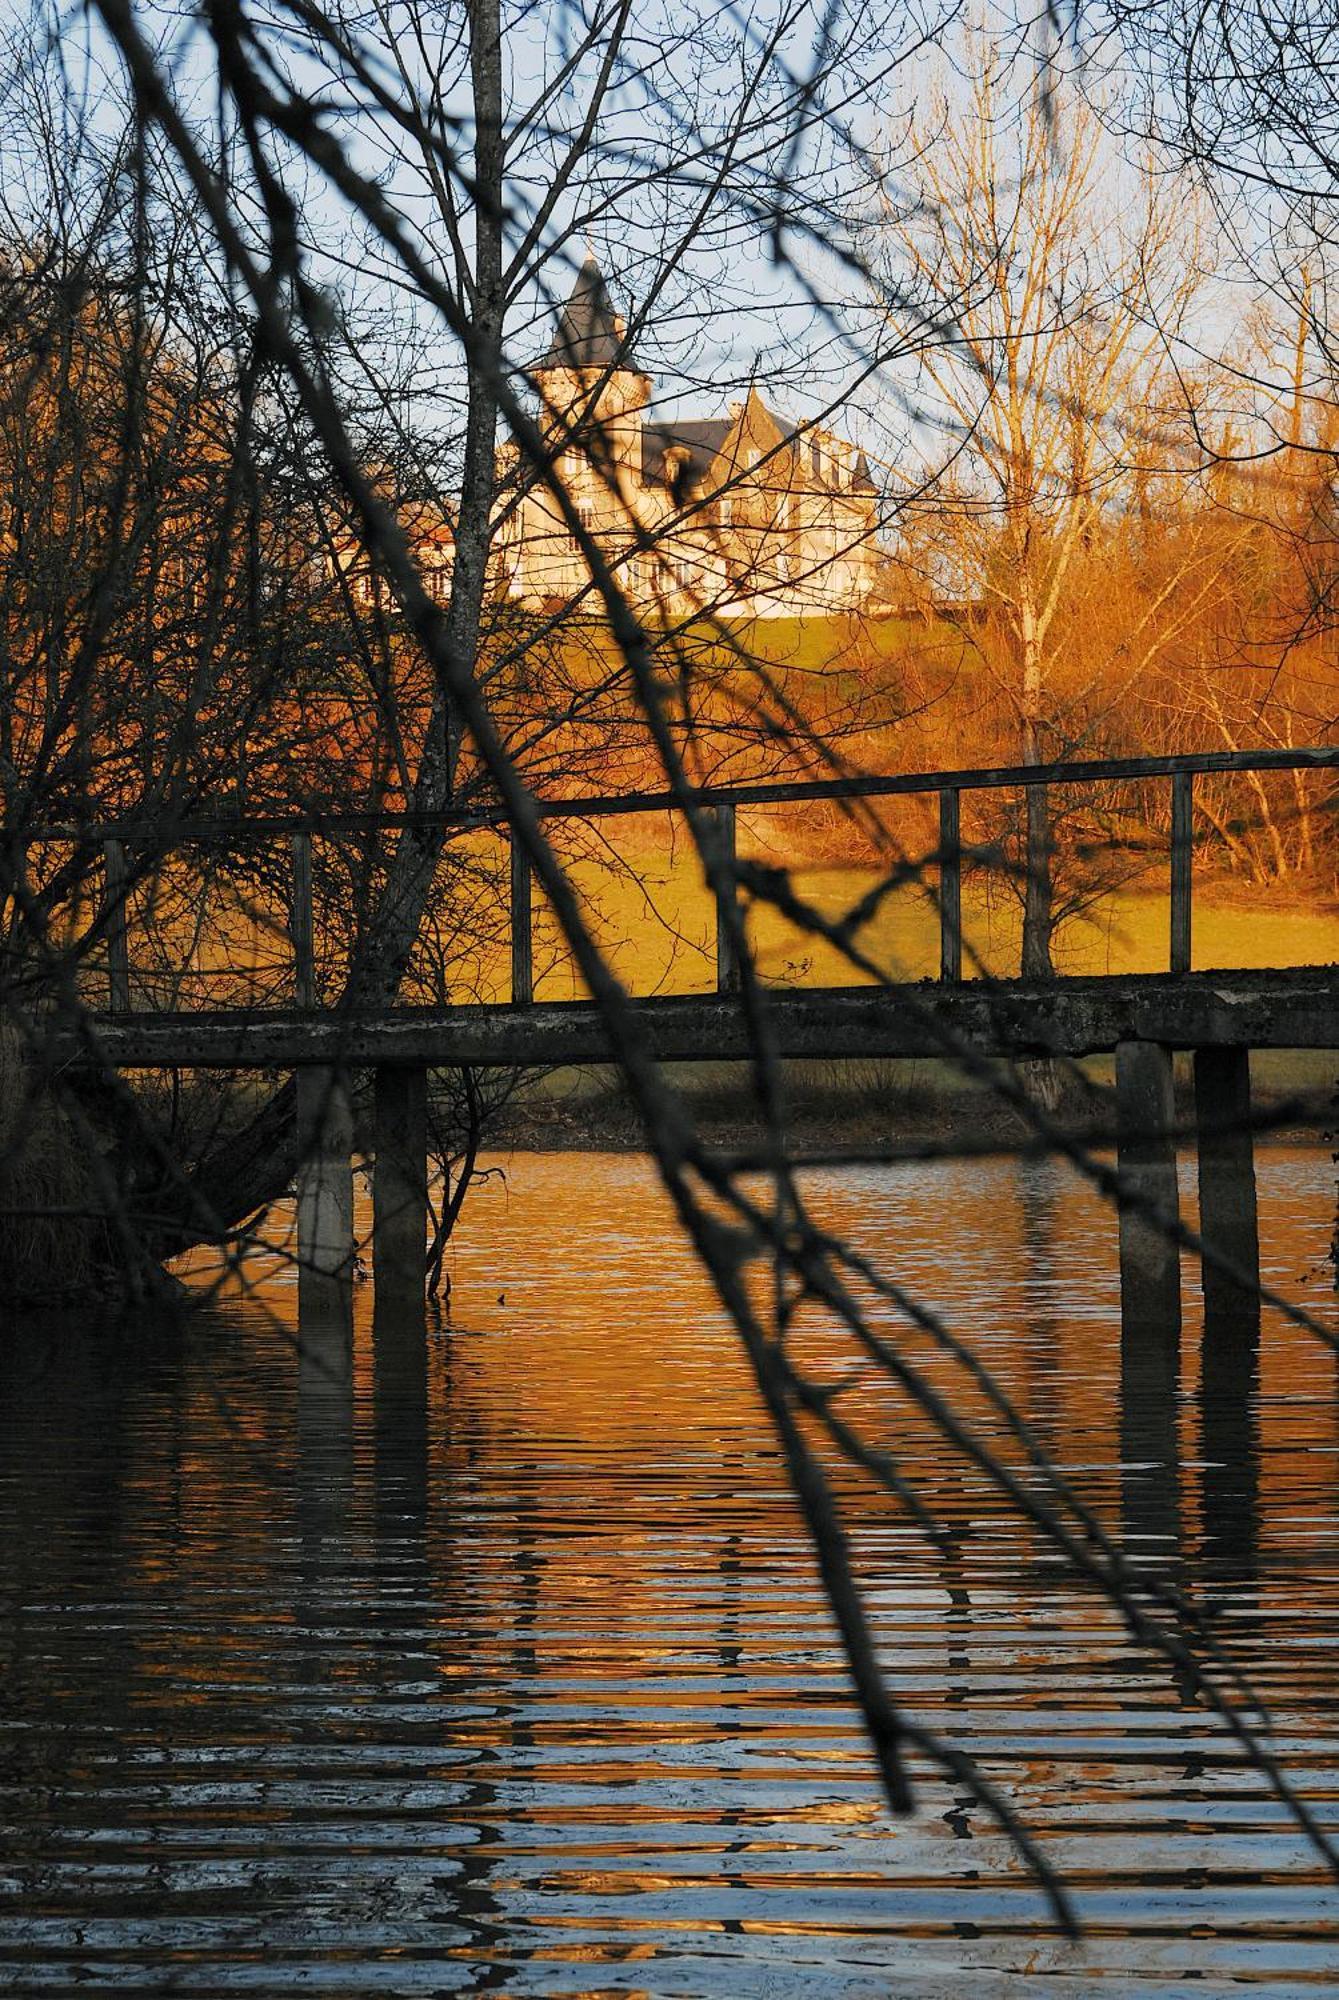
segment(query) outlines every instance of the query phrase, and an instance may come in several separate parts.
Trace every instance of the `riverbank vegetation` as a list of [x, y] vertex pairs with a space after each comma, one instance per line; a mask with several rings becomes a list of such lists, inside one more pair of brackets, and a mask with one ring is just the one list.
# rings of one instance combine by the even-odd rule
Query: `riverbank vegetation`
[[[794, 1061], [785, 1067], [784, 1115], [788, 1144], [800, 1158], [889, 1160], [1046, 1150], [1024, 1108], [1005, 1101], [987, 1078], [966, 1079], [950, 1060], [893, 1061]], [[616, 1072], [594, 1070], [554, 1072], [517, 1090], [488, 1129], [491, 1151], [645, 1151], [648, 1137]], [[1334, 1063], [1317, 1052], [1271, 1052], [1253, 1061], [1252, 1102], [1260, 1131], [1272, 1141], [1312, 1146], [1334, 1125]], [[698, 1124], [722, 1150], [760, 1158], [767, 1142], [746, 1064], [686, 1065], [679, 1086]], [[1117, 1123], [1111, 1058], [1095, 1058], [1067, 1072], [1056, 1122], [1076, 1142], [1111, 1149], [1116, 1143]], [[1195, 1131], [1193, 1088], [1188, 1057], [1176, 1078], [1176, 1122], [1188, 1145]]]

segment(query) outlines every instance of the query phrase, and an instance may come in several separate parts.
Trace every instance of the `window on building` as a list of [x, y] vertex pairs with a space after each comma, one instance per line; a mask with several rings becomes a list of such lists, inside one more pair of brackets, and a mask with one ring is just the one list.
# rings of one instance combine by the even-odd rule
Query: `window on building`
[[690, 559], [677, 557], [657, 558], [655, 566], [655, 587], [658, 592], [693, 591], [697, 586], [697, 565]]

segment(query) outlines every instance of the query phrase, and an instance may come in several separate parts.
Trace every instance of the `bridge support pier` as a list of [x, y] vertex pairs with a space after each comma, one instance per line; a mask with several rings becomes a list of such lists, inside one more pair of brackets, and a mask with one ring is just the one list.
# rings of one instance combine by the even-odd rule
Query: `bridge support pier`
[[352, 1280], [355, 1248], [353, 1215], [352, 1110], [346, 1081], [337, 1068], [313, 1065], [297, 1070], [297, 1125], [300, 1159], [296, 1181], [297, 1233], [300, 1314], [309, 1305], [322, 1307]]
[[1158, 1043], [1129, 1041], [1116, 1044], [1118, 1166], [1122, 1184], [1141, 1204], [1138, 1210], [1122, 1206], [1119, 1215], [1119, 1251], [1123, 1337], [1159, 1335], [1174, 1352], [1181, 1323], [1179, 1248], [1166, 1229], [1180, 1220], [1175, 1151], [1172, 1054]]
[[[1243, 1047], [1199, 1047], [1193, 1056], [1197, 1131], [1200, 1232], [1205, 1248], [1201, 1268], [1205, 1316], [1205, 1351], [1226, 1341], [1250, 1344], [1259, 1332], [1259, 1241], [1251, 1117], [1249, 1051]], [[1224, 1258], [1240, 1273], [1241, 1283], [1215, 1259]]]
[[373, 1241], [374, 1319], [377, 1337], [394, 1322], [406, 1331], [424, 1329], [426, 1246], [428, 1219], [427, 1186], [427, 1070], [419, 1065], [381, 1065], [375, 1070], [374, 1093]]

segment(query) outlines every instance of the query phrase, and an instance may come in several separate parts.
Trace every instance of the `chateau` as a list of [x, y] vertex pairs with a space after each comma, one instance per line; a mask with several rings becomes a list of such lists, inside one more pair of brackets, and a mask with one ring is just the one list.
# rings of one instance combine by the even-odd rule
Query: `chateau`
[[[561, 486], [633, 604], [644, 613], [677, 621], [701, 612], [742, 619], [787, 618], [888, 608], [896, 568], [880, 539], [881, 499], [864, 453], [831, 430], [815, 424], [787, 425], [754, 388], [722, 418], [656, 420], [651, 416], [652, 382], [633, 362], [624, 322], [613, 310], [602, 272], [588, 256], [558, 321], [551, 346], [530, 372], [540, 394], [540, 420]], [[585, 555], [553, 495], [513, 445], [501, 454], [499, 507], [490, 569], [495, 589], [530, 609], [550, 613], [583, 600], [598, 608]], [[442, 601], [448, 594], [455, 549], [451, 523], [439, 505], [421, 500], [398, 506], [427, 586]], [[377, 602], [384, 587], [354, 539], [341, 537], [330, 564], [360, 602]]]
[[[721, 419], [651, 418], [652, 382], [633, 363], [624, 323], [614, 311], [599, 265], [587, 256], [547, 352], [531, 372], [541, 395], [541, 415], [563, 487], [632, 601], [682, 617], [698, 609], [726, 616], [791, 618], [808, 613], [854, 611], [879, 596], [890, 565], [879, 540], [880, 498], [864, 454], [827, 428], [786, 425], [754, 388]], [[513, 459], [511, 493], [501, 527], [499, 564], [511, 595], [529, 607], [556, 608], [590, 589], [586, 560], [550, 492]]]

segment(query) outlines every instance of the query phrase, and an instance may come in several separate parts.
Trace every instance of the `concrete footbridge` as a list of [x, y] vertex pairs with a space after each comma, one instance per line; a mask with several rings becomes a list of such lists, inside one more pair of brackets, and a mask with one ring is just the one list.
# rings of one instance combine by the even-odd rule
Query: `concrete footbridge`
[[[605, 820], [646, 813], [707, 813], [719, 857], [713, 990], [630, 1000], [644, 1048], [665, 1063], [747, 1059], [753, 1035], [737, 994], [736, 825], [741, 810], [837, 801], [876, 817], [880, 799], [936, 795], [939, 839], [922, 872], [939, 910], [939, 978], [843, 986], [768, 986], [766, 1005], [771, 1048], [782, 1058], [1075, 1058], [1114, 1052], [1120, 1175], [1136, 1199], [1121, 1211], [1122, 1277], [1131, 1313], [1156, 1317], [1180, 1311], [1177, 1245], [1148, 1216], [1177, 1217], [1172, 1061], [1175, 1051], [1193, 1052], [1202, 1231], [1213, 1265], [1231, 1266], [1248, 1289], [1258, 1277], [1249, 1058], [1254, 1049], [1339, 1049], [1339, 924], [1330, 963], [1247, 970], [1192, 969], [1196, 786], [1212, 774], [1333, 773], [1339, 750], [1318, 747], [871, 776], [540, 801], [540, 819]], [[106, 999], [87, 1023], [100, 1060], [115, 1069], [294, 1070], [309, 1158], [300, 1192], [300, 1253], [333, 1270], [351, 1254], [350, 1124], [337, 1079], [352, 1068], [375, 1072], [375, 1258], [415, 1266], [426, 1231], [426, 1075], [431, 1068], [592, 1064], [610, 1059], [610, 1027], [592, 1002], [535, 997], [530, 863], [512, 836], [509, 875], [510, 997], [502, 1001], [362, 1010], [319, 1004], [313, 919], [311, 842], [323, 836], [414, 827], [508, 830], [500, 810], [461, 808], [438, 816], [333, 814], [301, 820], [236, 817], [174, 826], [176, 844], [282, 839], [291, 846], [291, 1001], [241, 1008], [134, 1005], [131, 971], [135, 942], [127, 888], [136, 851], [164, 841], [150, 828], [129, 823], [95, 829], [105, 860]], [[1162, 972], [991, 979], [963, 960], [963, 870], [984, 860], [961, 839], [963, 795], [1067, 791], [1169, 787], [1167, 964]], [[1312, 814], [1332, 813], [1336, 793], [1327, 788]], [[71, 1034], [70, 1060], [80, 1060], [89, 1044]], [[71, 838], [71, 828], [29, 838]]]

